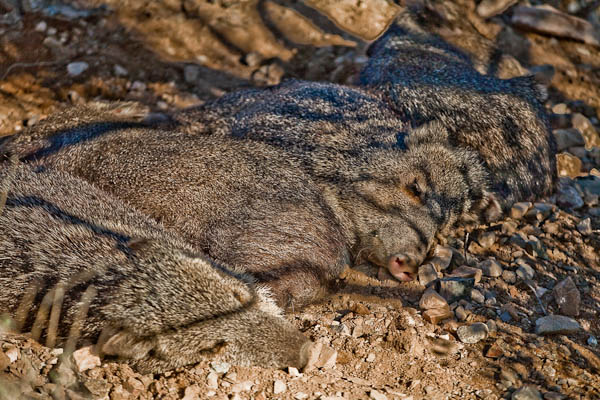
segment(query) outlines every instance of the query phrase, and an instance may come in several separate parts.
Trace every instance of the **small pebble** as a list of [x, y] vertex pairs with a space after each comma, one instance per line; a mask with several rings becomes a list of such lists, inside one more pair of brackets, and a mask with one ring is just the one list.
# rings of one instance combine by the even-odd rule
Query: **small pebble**
[[472, 291], [471, 289], [471, 299], [476, 302], [482, 304], [480, 303], [484, 303], [485, 299], [484, 295], [478, 290], [477, 289], [473, 289]]
[[457, 329], [457, 334], [459, 338], [463, 343], [472, 344], [476, 343], [482, 340], [486, 339], [489, 333], [489, 327], [484, 323], [479, 322], [469, 325], [463, 325]]
[[534, 278], [535, 274], [535, 272], [532, 267], [527, 264], [523, 263], [524, 264], [521, 264], [517, 270], [516, 275], [522, 279], [523, 280], [530, 280]]
[[374, 400], [387, 400], [387, 396], [384, 394], [376, 390], [371, 390], [369, 393], [369, 397]]
[[591, 335], [590, 335], [588, 339], [587, 340], [587, 344], [592, 347], [596, 347], [598, 345], [598, 341], [596, 337]]
[[34, 29], [38, 32], [45, 32], [47, 28], [47, 24], [45, 21], [41, 21], [37, 23]]
[[297, 368], [293, 367], [288, 367], [288, 374], [293, 377], [300, 377], [301, 375], [298, 370]]
[[539, 391], [535, 387], [527, 385], [520, 388], [515, 391], [511, 396], [511, 400], [542, 400], [542, 397]]
[[81, 61], [79, 62], [73, 62], [68, 64], [67, 67], [67, 71], [70, 76], [77, 76], [79, 75], [89, 68], [89, 64], [87, 62]]
[[226, 374], [229, 370], [231, 366], [229, 363], [223, 362], [216, 362], [214, 361], [210, 363], [210, 368], [215, 372], [218, 374]]
[[585, 235], [589, 235], [592, 233], [591, 220], [590, 218], [586, 218], [580, 222], [577, 226], [577, 230], [582, 234]]
[[274, 386], [273, 393], [276, 394], [280, 394], [285, 392], [287, 388], [287, 386], [285, 382], [281, 380], [277, 380], [274, 382]]
[[299, 392], [294, 395], [294, 399], [299, 400], [303, 400], [308, 398], [309, 397], [308, 394], [301, 392]]

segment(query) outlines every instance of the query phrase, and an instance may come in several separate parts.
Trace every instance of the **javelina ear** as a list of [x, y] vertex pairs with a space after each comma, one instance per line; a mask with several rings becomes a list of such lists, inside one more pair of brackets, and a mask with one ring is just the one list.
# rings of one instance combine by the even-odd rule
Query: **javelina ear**
[[123, 358], [140, 359], [147, 355], [150, 350], [154, 347], [153, 341], [147, 340], [141, 340], [132, 334], [125, 331], [121, 331], [111, 336], [102, 346], [101, 350], [103, 354], [119, 356]]

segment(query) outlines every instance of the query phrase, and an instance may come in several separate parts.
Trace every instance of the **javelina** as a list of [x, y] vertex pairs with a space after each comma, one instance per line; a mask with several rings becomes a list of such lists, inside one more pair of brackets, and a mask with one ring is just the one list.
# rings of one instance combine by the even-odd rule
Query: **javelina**
[[[143, 373], [159, 372], [216, 357], [234, 363], [282, 367], [290, 365], [302, 367], [307, 359], [310, 342], [280, 315], [280, 310], [269, 297], [265, 289], [257, 288], [242, 275], [218, 265], [152, 220], [85, 182], [62, 172], [35, 172], [26, 166], [19, 166], [11, 182], [5, 207], [0, 217], [0, 308], [14, 315], [20, 328], [32, 327], [38, 338], [45, 325], [48, 304], [54, 304], [47, 333], [48, 340], [57, 333], [62, 337], [77, 319], [90, 290], [94, 292], [81, 333], [80, 341], [93, 341], [102, 336], [98, 345], [103, 353], [123, 358]], [[6, 190], [9, 167], [0, 164], [0, 181]], [[61, 316], [57, 331], [53, 328], [58, 320], [53, 316], [58, 309]]]
[[196, 135], [228, 136], [265, 142], [282, 149], [300, 161], [324, 192], [327, 200], [342, 223], [346, 237], [355, 257], [362, 256], [379, 265], [385, 265], [399, 280], [410, 280], [425, 257], [433, 242], [434, 236], [450, 226], [457, 220], [476, 214], [492, 212], [497, 203], [487, 188], [487, 174], [474, 153], [448, 147], [448, 135], [444, 127], [434, 122], [411, 130], [384, 103], [365, 91], [333, 84], [292, 81], [262, 92], [254, 90], [229, 94], [216, 101], [194, 109], [187, 110], [175, 116], [183, 130]]
[[532, 201], [552, 192], [556, 179], [556, 146], [542, 102], [545, 96], [545, 89], [536, 83], [534, 77], [522, 77], [504, 80], [477, 72], [465, 54], [437, 37], [424, 31], [415, 21], [417, 10], [406, 10], [400, 14], [384, 35], [373, 43], [368, 50], [369, 60], [360, 74], [360, 85], [378, 95], [405, 121], [417, 126], [431, 120], [439, 120], [448, 130], [451, 144], [476, 151], [490, 173], [491, 187], [505, 210], [516, 201]]
[[[256, 280], [269, 286], [277, 303], [284, 307], [299, 307], [323, 297], [330, 282], [337, 278], [348, 262], [348, 253], [339, 223], [315, 184], [288, 155], [263, 143], [239, 142], [230, 139], [184, 135], [129, 121], [104, 122], [114, 120], [110, 107], [92, 105], [52, 116], [5, 143], [4, 147], [37, 164], [68, 171], [93, 183], [171, 228], [219, 262], [252, 274]], [[78, 115], [79, 125], [73, 126], [72, 115]]]
[[476, 155], [466, 150], [452, 149], [448, 144], [448, 133], [442, 124], [435, 122], [411, 129], [382, 101], [364, 90], [327, 83], [290, 81], [263, 91], [251, 90], [228, 94], [217, 100], [175, 115], [179, 128], [193, 135], [225, 136], [268, 143], [285, 151], [293, 158], [298, 159], [324, 192], [327, 200], [342, 223], [354, 255], [369, 256], [374, 263], [387, 266], [400, 279], [410, 279], [432, 245], [435, 234], [473, 214], [492, 215], [498, 204], [488, 189], [486, 173]]

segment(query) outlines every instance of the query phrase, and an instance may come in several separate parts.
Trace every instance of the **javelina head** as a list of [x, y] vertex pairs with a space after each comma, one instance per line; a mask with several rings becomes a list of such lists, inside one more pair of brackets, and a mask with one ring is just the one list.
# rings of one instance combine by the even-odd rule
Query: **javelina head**
[[100, 341], [100, 348], [103, 353], [124, 358], [142, 373], [156, 373], [209, 359], [219, 359], [240, 365], [258, 365], [268, 367], [305, 366], [312, 343], [286, 320], [265, 289], [255, 288], [243, 275], [227, 270], [204, 257], [176, 249], [154, 241], [141, 240], [132, 244], [134, 257], [138, 259], [139, 271], [122, 283], [119, 297], [124, 300], [110, 310], [111, 315], [120, 315], [103, 333]]
[[442, 232], [459, 220], [467, 220], [471, 213], [480, 213], [487, 210], [490, 196], [486, 189], [486, 173], [474, 153], [449, 147], [443, 140], [445, 135], [431, 131], [440, 127], [433, 123], [408, 134], [407, 150], [379, 149], [371, 151], [364, 161], [362, 177], [353, 185], [358, 198], [353, 206], [359, 235], [355, 249], [357, 255], [377, 265], [386, 267], [395, 278], [405, 281], [414, 279], [418, 268], [432, 246], [435, 235]]

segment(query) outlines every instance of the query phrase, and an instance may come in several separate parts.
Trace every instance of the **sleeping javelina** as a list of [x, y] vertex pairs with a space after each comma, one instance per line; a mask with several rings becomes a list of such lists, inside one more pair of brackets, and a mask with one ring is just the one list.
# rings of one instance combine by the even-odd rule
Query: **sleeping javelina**
[[[277, 149], [262, 143], [236, 141], [232, 139], [185, 135], [129, 121], [104, 122], [114, 120], [109, 107], [98, 108], [91, 106], [53, 115], [24, 132], [11, 138], [2, 145], [4, 152], [12, 152], [36, 164], [60, 169], [84, 178], [174, 230], [220, 263], [249, 272], [259, 282], [269, 286], [277, 303], [284, 307], [300, 307], [321, 298], [326, 292], [330, 282], [337, 278], [348, 262], [348, 253], [339, 223], [315, 184], [289, 156]], [[78, 115], [79, 124], [72, 124], [73, 115]]]
[[[60, 343], [78, 317], [86, 294], [95, 293], [82, 326], [80, 342], [94, 342], [101, 336], [98, 346], [103, 353], [123, 358], [143, 373], [155, 373], [208, 359], [220, 359], [242, 365], [254, 364], [277, 367], [294, 366], [301, 367], [306, 363], [310, 342], [280, 315], [280, 310], [269, 298], [264, 289], [257, 289], [242, 276], [229, 271], [210, 260], [150, 219], [83, 181], [61, 172], [34, 172], [27, 166], [19, 166], [11, 180], [8, 176], [11, 167], [0, 164], [0, 179], [3, 193], [8, 188], [8, 197], [0, 218], [0, 308], [12, 314], [21, 330], [33, 326], [34, 337], [39, 338], [45, 327], [49, 303], [56, 303], [49, 320], [60, 321], [57, 329], [48, 326], [46, 338], [54, 343], [56, 333]], [[56, 310], [60, 310], [59, 320], [52, 318]], [[28, 293], [34, 296], [27, 302]]]
[[324, 192], [327, 201], [342, 223], [347, 241], [356, 259], [366, 258], [379, 265], [388, 267], [397, 278], [404, 280], [411, 279], [430, 248], [436, 235], [457, 221], [491, 210], [487, 205], [497, 206], [487, 188], [487, 175], [476, 155], [466, 150], [451, 148], [448, 144], [448, 132], [440, 123], [433, 122], [411, 130], [384, 103], [365, 91], [333, 84], [292, 81], [263, 91], [253, 90], [231, 93], [211, 103], [185, 111], [175, 116], [182, 129], [193, 135], [224, 136], [267, 143], [284, 151], [300, 162]]

